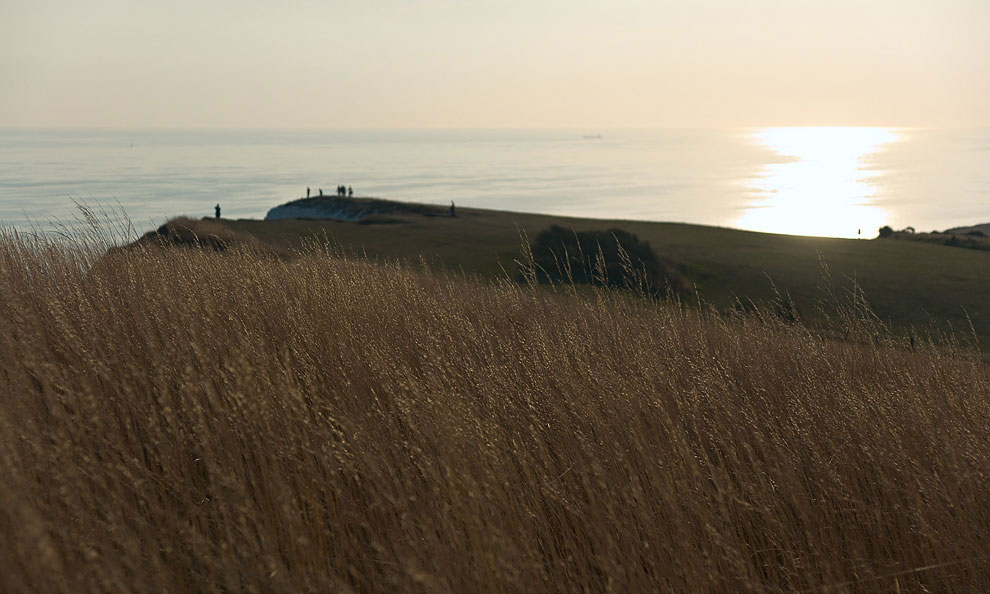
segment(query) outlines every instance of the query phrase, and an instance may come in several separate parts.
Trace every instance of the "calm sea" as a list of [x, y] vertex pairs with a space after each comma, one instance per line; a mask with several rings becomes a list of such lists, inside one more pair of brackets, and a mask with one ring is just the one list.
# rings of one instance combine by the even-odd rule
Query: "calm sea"
[[120, 205], [140, 231], [175, 215], [210, 216], [218, 202], [228, 218], [262, 218], [269, 208], [320, 189], [329, 194], [339, 184], [351, 185], [357, 195], [409, 201], [602, 218], [689, 222], [785, 233], [847, 237], [873, 237], [881, 224], [930, 230], [990, 221], [990, 129], [945, 130], [873, 128], [773, 128], [725, 130], [548, 130], [202, 131], [0, 130], [0, 224], [22, 228], [73, 220], [76, 201], [94, 205]]

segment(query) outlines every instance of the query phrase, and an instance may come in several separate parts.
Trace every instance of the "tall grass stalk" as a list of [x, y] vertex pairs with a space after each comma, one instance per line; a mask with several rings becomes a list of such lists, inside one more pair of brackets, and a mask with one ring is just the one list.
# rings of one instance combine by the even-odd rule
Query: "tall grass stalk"
[[721, 317], [707, 312], [600, 291], [553, 293], [511, 283], [483, 285], [391, 265], [341, 259], [317, 246], [286, 261], [240, 247], [226, 250], [145, 247], [112, 251], [6, 233], [0, 244], [0, 592], [879, 592], [975, 592], [990, 584], [990, 375], [976, 356], [930, 344], [914, 351], [885, 342], [831, 340], [768, 316]]

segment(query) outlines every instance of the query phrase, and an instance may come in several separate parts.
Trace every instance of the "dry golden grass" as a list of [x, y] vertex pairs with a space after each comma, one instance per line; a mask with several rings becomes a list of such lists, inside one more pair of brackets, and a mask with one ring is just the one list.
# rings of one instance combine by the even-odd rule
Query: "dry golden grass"
[[100, 248], [2, 236], [0, 246], [0, 592], [976, 592], [990, 584], [990, 377], [983, 362], [963, 351], [918, 345], [917, 352], [879, 342], [833, 342], [765, 317], [722, 319], [693, 309], [643, 302], [611, 293], [556, 294], [506, 282], [493, 287], [402, 268], [333, 258], [317, 247], [288, 261], [232, 250], [138, 248], [114, 252], [93, 267]]

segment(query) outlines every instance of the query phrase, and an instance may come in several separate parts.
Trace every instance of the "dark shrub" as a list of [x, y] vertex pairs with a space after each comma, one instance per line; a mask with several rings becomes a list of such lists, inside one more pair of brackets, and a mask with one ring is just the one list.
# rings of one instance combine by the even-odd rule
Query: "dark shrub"
[[536, 269], [536, 276], [539, 281], [572, 282], [579, 284], [594, 284], [643, 290], [651, 295], [661, 295], [669, 291], [681, 295], [691, 293], [690, 288], [681, 276], [675, 264], [658, 257], [650, 245], [629, 232], [619, 229], [577, 231], [554, 225], [536, 236], [531, 248]]
[[156, 243], [163, 246], [174, 246], [197, 247], [220, 251], [224, 251], [239, 245], [247, 245], [255, 243], [252, 237], [238, 233], [209, 218], [198, 220], [186, 217], [178, 217], [168, 221], [156, 230], [145, 234], [140, 241], [146, 243]]
[[248, 250], [263, 256], [287, 260], [291, 255], [287, 249], [263, 243], [249, 233], [233, 230], [223, 223], [217, 222], [212, 218], [194, 219], [187, 217], [178, 217], [168, 221], [157, 229], [146, 233], [136, 241], [120, 248], [115, 248], [110, 251], [127, 250], [140, 247], [183, 248], [195, 248], [223, 252], [234, 249]]
[[885, 225], [879, 229], [878, 236], [880, 238], [888, 238], [893, 237], [894, 231], [889, 225]]

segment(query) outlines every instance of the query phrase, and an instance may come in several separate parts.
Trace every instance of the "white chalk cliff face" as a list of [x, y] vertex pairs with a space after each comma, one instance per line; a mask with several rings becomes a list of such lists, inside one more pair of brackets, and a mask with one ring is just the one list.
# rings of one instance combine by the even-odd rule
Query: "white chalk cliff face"
[[297, 219], [329, 219], [343, 221], [357, 221], [373, 215], [407, 215], [412, 214], [431, 217], [445, 215], [444, 209], [434, 206], [369, 198], [359, 199], [344, 197], [331, 197], [323, 196], [295, 200], [273, 208], [266, 213], [265, 220]]
[[355, 221], [374, 212], [370, 212], [366, 209], [354, 208], [354, 204], [328, 204], [324, 203], [310, 204], [298, 204], [299, 200], [275, 207], [269, 210], [264, 220], [297, 219], [329, 219], [345, 221]]

